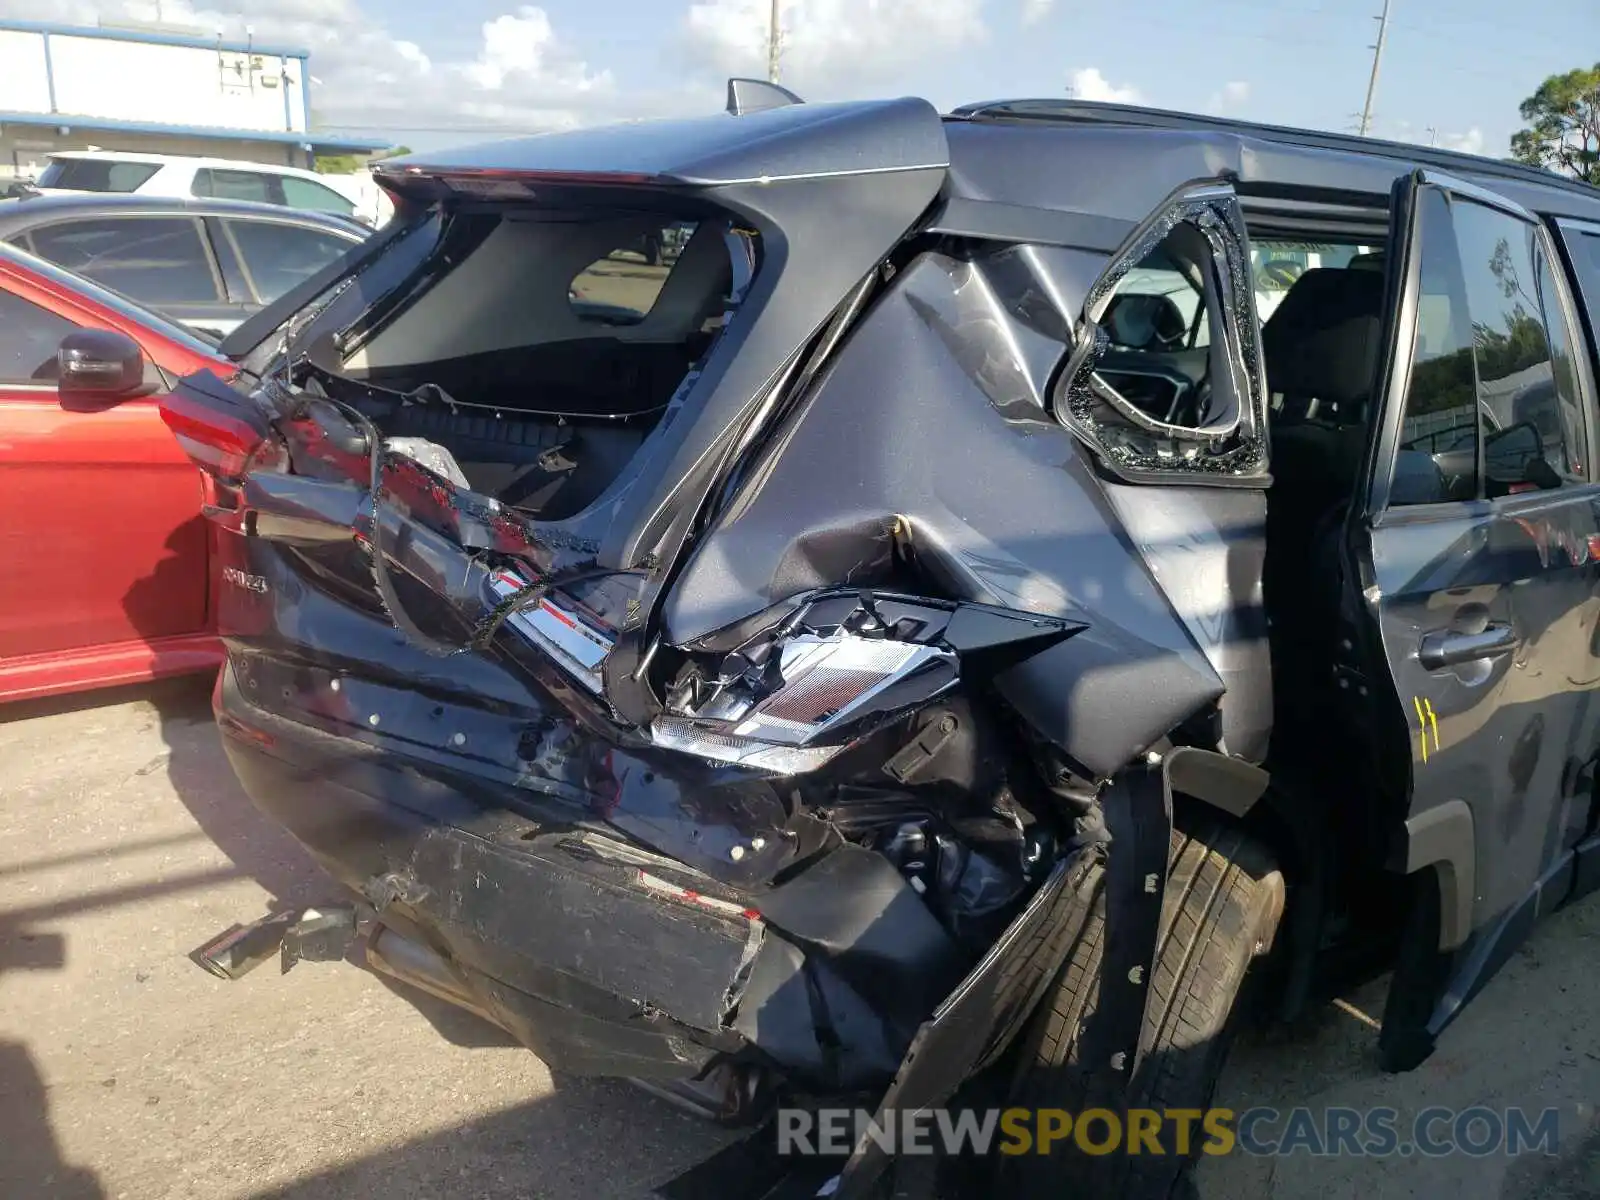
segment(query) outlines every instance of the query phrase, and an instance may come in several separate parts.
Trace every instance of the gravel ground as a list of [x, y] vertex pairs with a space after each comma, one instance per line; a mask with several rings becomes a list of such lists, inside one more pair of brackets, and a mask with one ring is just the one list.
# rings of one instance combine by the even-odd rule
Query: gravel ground
[[[191, 681], [0, 711], [0, 1181], [2, 1197], [281, 1197], [305, 1200], [639, 1197], [721, 1144], [719, 1132], [623, 1084], [559, 1077], [490, 1028], [349, 967], [305, 963], [285, 978], [268, 965], [237, 984], [206, 976], [185, 955], [220, 929], [286, 903], [310, 903], [330, 893], [301, 851], [250, 808], [223, 761], [203, 687]], [[1370, 989], [1298, 1032], [1251, 1039], [1237, 1049], [1218, 1102], [1229, 1105], [1389, 1105], [1410, 1113], [1428, 1104], [1560, 1107], [1562, 1152], [1558, 1158], [1209, 1159], [1198, 1176], [1202, 1196], [1385, 1200], [1412, 1196], [1522, 1200], [1600, 1195], [1600, 1142], [1590, 1136], [1593, 1103], [1600, 1100], [1600, 1022], [1594, 1020], [1600, 951], [1600, 906], [1588, 902], [1550, 921], [1454, 1028], [1430, 1063], [1405, 1077], [1378, 1074], [1366, 1014], [1381, 1012], [1381, 988]]]

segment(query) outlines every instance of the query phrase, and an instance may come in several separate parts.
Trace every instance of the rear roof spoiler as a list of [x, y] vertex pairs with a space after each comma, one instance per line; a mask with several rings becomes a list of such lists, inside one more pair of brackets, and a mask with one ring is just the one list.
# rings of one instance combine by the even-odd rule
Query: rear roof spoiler
[[799, 96], [775, 83], [753, 78], [734, 77], [728, 80], [726, 110], [730, 115], [740, 116], [748, 113], [805, 103]]

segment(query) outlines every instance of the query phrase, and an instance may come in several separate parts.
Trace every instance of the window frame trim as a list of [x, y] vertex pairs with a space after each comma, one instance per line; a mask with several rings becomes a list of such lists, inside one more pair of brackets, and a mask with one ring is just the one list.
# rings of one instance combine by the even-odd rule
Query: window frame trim
[[[1537, 236], [1546, 258], [1551, 282], [1556, 290], [1556, 302], [1566, 333], [1569, 352], [1574, 360], [1574, 381], [1578, 391], [1577, 401], [1584, 434], [1585, 469], [1589, 477], [1581, 484], [1564, 485], [1561, 490], [1593, 486], [1600, 482], [1600, 466], [1595, 455], [1600, 448], [1600, 411], [1596, 411], [1600, 402], [1582, 316], [1580, 293], [1576, 281], [1569, 277], [1569, 269], [1557, 237], [1546, 220], [1536, 219]], [[1545, 338], [1548, 346], [1548, 325]]]
[[1600, 221], [1552, 215], [1545, 224], [1557, 251], [1556, 259], [1568, 287], [1567, 297], [1576, 323], [1577, 340], [1587, 352], [1579, 356], [1583, 361], [1583, 371], [1590, 388], [1590, 415], [1596, 415], [1596, 443], [1600, 446], [1600, 414], [1596, 414], [1595, 407], [1600, 407], [1600, 255], [1597, 255], [1595, 308], [1590, 309], [1588, 291], [1575, 265], [1576, 257], [1567, 236], [1569, 229], [1581, 236], [1594, 238], [1600, 245]]

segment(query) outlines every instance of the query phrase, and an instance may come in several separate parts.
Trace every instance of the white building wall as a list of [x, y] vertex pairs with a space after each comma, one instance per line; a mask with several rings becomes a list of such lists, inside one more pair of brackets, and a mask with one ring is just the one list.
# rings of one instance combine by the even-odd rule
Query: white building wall
[[0, 30], [0, 111], [103, 118], [156, 124], [234, 128], [279, 132], [304, 132], [308, 129], [304, 98], [305, 60], [292, 56], [57, 33]]
[[0, 111], [49, 112], [49, 83], [43, 39], [37, 34], [0, 29]]

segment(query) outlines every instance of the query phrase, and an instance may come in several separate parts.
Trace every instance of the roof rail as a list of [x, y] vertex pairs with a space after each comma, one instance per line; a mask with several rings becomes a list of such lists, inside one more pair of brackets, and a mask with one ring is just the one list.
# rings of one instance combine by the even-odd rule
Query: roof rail
[[1350, 134], [1310, 130], [1136, 106], [1082, 100], [1046, 98], [991, 101], [961, 106], [949, 114], [956, 119], [1007, 119], [1087, 125], [1115, 125], [1225, 133], [1300, 146], [1404, 160], [1448, 170], [1502, 178], [1575, 192], [1593, 201], [1600, 201], [1600, 189], [1534, 166], [1457, 151]]
[[727, 91], [727, 112], [738, 117], [748, 113], [805, 103], [799, 96], [775, 83], [753, 78], [734, 77], [729, 79]]

